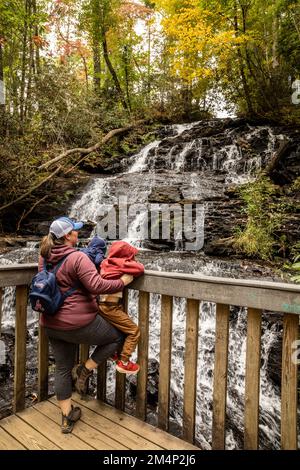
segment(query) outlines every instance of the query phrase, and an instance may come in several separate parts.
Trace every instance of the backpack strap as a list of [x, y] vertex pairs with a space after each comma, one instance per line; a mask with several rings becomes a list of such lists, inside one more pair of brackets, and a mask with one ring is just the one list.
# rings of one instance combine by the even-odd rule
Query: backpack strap
[[[51, 271], [55, 276], [58, 270], [62, 265], [65, 261], [68, 256], [77, 251], [78, 250], [75, 250], [61, 258], [61, 260], [56, 264], [55, 268]], [[73, 294], [80, 286], [79, 282], [78, 284], [77, 282], [74, 286], [68, 290], [63, 294], [62, 295], [63, 300], [64, 300], [69, 296]], [[47, 264], [45, 258], [44, 261], [44, 268], [47, 272]]]
[[77, 251], [77, 250], [72, 251], [74, 252], [69, 253], [62, 258], [61, 259], [56, 265], [54, 269], [53, 268], [52, 273], [56, 275], [56, 274], [58, 270], [62, 265], [65, 261], [68, 256]]
[[53, 272], [51, 273], [56, 274], [58, 270], [64, 262], [68, 256], [78, 250], [74, 250], [73, 252], [69, 253], [61, 258], [60, 260], [52, 270], [50, 271], [50, 269], [47, 269], [47, 266], [51, 265], [51, 263], [48, 264], [44, 257], [44, 262], [43, 264], [44, 270], [48, 271], [46, 272]]

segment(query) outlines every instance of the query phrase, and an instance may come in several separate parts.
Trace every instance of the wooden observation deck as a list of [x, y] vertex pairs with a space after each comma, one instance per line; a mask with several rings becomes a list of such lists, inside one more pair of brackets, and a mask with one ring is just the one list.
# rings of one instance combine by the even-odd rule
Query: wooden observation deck
[[[247, 307], [247, 337], [245, 371], [244, 427], [244, 449], [255, 449], [259, 448], [259, 424], [261, 345], [261, 327], [263, 310], [269, 314], [281, 312], [283, 325], [281, 385], [281, 449], [298, 449], [297, 412], [297, 363], [295, 351], [299, 337], [300, 285], [246, 280], [146, 271], [145, 276], [134, 281], [129, 288], [139, 291], [138, 321], [142, 333], [138, 349], [138, 361], [141, 366], [137, 381], [135, 417], [125, 414], [126, 376], [116, 373], [115, 400], [113, 407], [106, 403], [106, 386], [107, 364], [100, 365], [97, 374], [97, 398], [82, 402], [75, 394], [74, 401], [82, 406], [82, 418], [75, 426], [72, 435], [62, 435], [60, 431], [60, 412], [55, 399], [48, 396], [48, 341], [41, 327], [39, 330], [38, 367], [38, 403], [25, 409], [26, 338], [27, 330], [28, 286], [37, 269], [37, 265], [23, 265], [0, 266], [0, 306], [4, 287], [16, 286], [15, 353], [13, 415], [0, 420], [0, 449], [119, 449], [160, 450], [165, 449], [200, 450], [195, 445], [198, 351], [200, 301], [208, 301], [216, 304], [216, 330], [214, 350], [212, 413], [212, 449], [225, 449], [227, 379], [228, 371], [229, 329], [230, 305]], [[185, 346], [183, 356], [184, 383], [182, 393], [183, 409], [182, 432], [180, 438], [169, 435], [173, 304], [173, 297], [186, 298]], [[149, 330], [149, 314], [150, 296], [153, 292], [161, 295], [160, 331], [160, 364], [157, 414], [157, 428], [147, 423], [147, 397]], [[89, 351], [87, 345], [80, 345], [79, 360], [86, 360]]]

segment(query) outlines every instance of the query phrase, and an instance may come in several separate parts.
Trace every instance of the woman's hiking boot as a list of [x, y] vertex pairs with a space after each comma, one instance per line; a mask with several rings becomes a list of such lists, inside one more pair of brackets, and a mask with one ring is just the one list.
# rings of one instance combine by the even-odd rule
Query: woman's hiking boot
[[81, 409], [78, 407], [73, 407], [73, 405], [71, 405], [71, 410], [67, 416], [62, 414], [62, 419], [61, 432], [65, 434], [70, 433], [72, 432], [75, 422], [79, 420], [81, 416]]
[[72, 368], [72, 377], [74, 382], [75, 390], [82, 396], [87, 394], [88, 386], [88, 381], [89, 377], [93, 374], [93, 371], [86, 368], [84, 364], [78, 364]]

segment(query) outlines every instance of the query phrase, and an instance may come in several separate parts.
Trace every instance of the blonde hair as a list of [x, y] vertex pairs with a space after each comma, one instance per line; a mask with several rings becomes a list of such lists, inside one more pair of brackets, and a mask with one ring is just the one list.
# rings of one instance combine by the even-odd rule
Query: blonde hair
[[49, 258], [51, 254], [51, 250], [54, 246], [63, 245], [65, 244], [65, 237], [57, 238], [53, 234], [49, 233], [47, 236], [43, 237], [43, 238], [40, 245], [40, 253], [43, 258], [47, 259]]

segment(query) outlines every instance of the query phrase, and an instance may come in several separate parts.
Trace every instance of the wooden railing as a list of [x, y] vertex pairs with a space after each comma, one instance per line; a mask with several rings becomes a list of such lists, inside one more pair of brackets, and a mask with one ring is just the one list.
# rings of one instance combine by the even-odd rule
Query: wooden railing
[[[258, 443], [261, 341], [261, 330], [262, 310], [283, 313], [282, 379], [281, 386], [281, 449], [297, 449], [297, 365], [295, 359], [295, 342], [298, 338], [299, 330], [300, 298], [300, 285], [246, 280], [146, 271], [145, 275], [131, 283], [130, 289], [139, 290], [139, 307], [138, 320], [141, 331], [141, 337], [138, 348], [138, 359], [141, 369], [138, 375], [136, 402], [136, 416], [143, 421], [147, 417], [147, 395], [150, 293], [161, 294], [160, 355], [160, 364], [158, 402], [158, 427], [167, 431], [169, 426], [173, 297], [182, 297], [187, 299], [184, 368], [183, 411], [183, 424], [182, 439], [194, 443], [197, 387], [198, 331], [199, 307], [200, 301], [208, 301], [216, 303], [216, 327], [213, 404], [212, 449], [225, 449], [226, 404], [228, 363], [229, 322], [230, 305], [247, 307], [247, 342], [245, 380], [244, 445], [245, 449], [258, 449]], [[3, 287], [16, 286], [15, 366], [14, 374], [14, 412], [23, 409], [25, 405], [26, 324], [28, 284], [36, 271], [36, 265], [9, 265], [0, 267], [0, 304]], [[48, 342], [41, 328], [39, 332], [38, 369], [38, 392], [40, 400], [44, 400], [48, 393]], [[115, 408], [125, 410], [125, 374], [116, 374]], [[104, 401], [106, 397], [106, 363], [98, 367], [97, 382], [97, 397]], [[88, 355], [88, 347], [81, 345], [80, 350], [80, 359], [85, 360]]]

